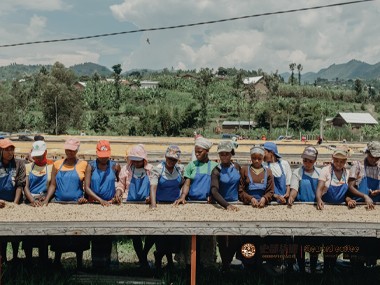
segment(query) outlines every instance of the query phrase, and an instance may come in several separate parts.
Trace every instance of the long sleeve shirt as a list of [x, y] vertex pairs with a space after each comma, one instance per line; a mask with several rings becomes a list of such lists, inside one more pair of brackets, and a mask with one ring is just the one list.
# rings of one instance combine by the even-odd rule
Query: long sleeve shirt
[[[215, 167], [212, 172], [211, 175], [211, 193], [216, 202], [222, 206], [222, 207], [227, 208], [227, 207], [229, 204], [220, 193], [219, 190], [220, 173], [220, 169], [217, 167]], [[240, 172], [241, 167], [240, 166], [240, 165], [236, 163], [232, 163], [230, 167], [234, 167]], [[238, 189], [235, 190], [238, 191]]]
[[[121, 190], [122, 193], [124, 198], [128, 197], [129, 186], [132, 179], [133, 171], [130, 164], [129, 164], [122, 166], [119, 176], [119, 180], [116, 185], [116, 190]], [[153, 165], [152, 165], [148, 163], [144, 166], [145, 172], [146, 170], [146, 175], [150, 176], [153, 168]]]
[[[257, 175], [252, 171], [250, 165], [249, 166], [245, 166], [241, 168], [240, 175], [241, 175], [239, 189], [239, 200], [246, 204], [251, 204], [251, 201], [253, 197], [247, 193], [250, 181], [249, 179], [248, 172], [249, 170], [254, 183], [263, 183], [265, 176], [265, 172], [263, 171]], [[268, 177], [267, 178], [267, 183], [264, 195], [263, 196], [265, 199], [267, 205], [271, 201], [274, 194], [274, 178], [271, 169], [266, 169]]]

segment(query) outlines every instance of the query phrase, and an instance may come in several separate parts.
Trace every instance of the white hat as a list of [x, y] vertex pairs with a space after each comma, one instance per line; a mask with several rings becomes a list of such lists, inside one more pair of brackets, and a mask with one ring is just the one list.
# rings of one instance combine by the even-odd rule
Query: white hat
[[44, 154], [47, 149], [46, 143], [43, 141], [37, 141], [33, 143], [31, 155], [32, 157], [41, 156]]

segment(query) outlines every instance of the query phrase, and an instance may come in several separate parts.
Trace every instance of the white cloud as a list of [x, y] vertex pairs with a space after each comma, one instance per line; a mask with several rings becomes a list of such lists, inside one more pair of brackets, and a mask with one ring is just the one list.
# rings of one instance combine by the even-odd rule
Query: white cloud
[[47, 19], [45, 17], [41, 17], [36, 15], [32, 15], [34, 16], [30, 19], [29, 27], [28, 25], [27, 30], [30, 39], [31, 38], [35, 38], [40, 35], [40, 34], [46, 26]]
[[[380, 40], [377, 36], [380, 26], [378, 19], [380, 12], [380, 1], [375, 1], [324, 9], [252, 18], [228, 22], [160, 31], [151, 31], [137, 34], [75, 42], [70, 42], [33, 46], [26, 48], [0, 49], [0, 57], [3, 61], [31, 62], [65, 60], [64, 65], [77, 61], [99, 61], [108, 66], [118, 63], [123, 63], [123, 70], [135, 68], [146, 68], [157, 69], [165, 67], [171, 68], [192, 69], [204, 67], [216, 68], [220, 66], [253, 69], [261, 68], [266, 71], [288, 71], [290, 62], [302, 63], [305, 71], [317, 71], [334, 63], [344, 63], [354, 58], [373, 64], [380, 60]], [[269, 0], [265, 1], [253, 0], [232, 1], [228, 0], [213, 1], [209, 0], [186, 1], [178, 0], [162, 0], [158, 1], [144, 0], [118, 0], [118, 4], [110, 5], [108, 11], [102, 10], [108, 17], [101, 20], [114, 23], [115, 30], [110, 32], [124, 31], [133, 24], [139, 28], [148, 28], [199, 22], [307, 7], [332, 4], [330, 0], [288, 1]], [[22, 42], [26, 40], [26, 31], [30, 39], [61, 38], [76, 35], [77, 31], [62, 29], [59, 33], [52, 28], [58, 25], [65, 27], [65, 15], [80, 17], [81, 22], [86, 23], [88, 15], [80, 10], [78, 2], [74, 0], [37, 0], [33, 1], [17, 0], [1, 0], [0, 37], [4, 43]], [[97, 34], [102, 23], [100, 19], [96, 25], [88, 24], [88, 35]], [[17, 17], [18, 9], [28, 16], [22, 19]], [[92, 8], [91, 13], [96, 13], [97, 6], [101, 6], [97, 0]], [[151, 44], [146, 43], [148, 37]]]
[[2, 0], [1, 3], [1, 12], [0, 13], [6, 13], [4, 12], [20, 9], [37, 11], [51, 11], [67, 9], [71, 6], [67, 4], [64, 1], [60, 0], [32, 0], [28, 1], [22, 0]]

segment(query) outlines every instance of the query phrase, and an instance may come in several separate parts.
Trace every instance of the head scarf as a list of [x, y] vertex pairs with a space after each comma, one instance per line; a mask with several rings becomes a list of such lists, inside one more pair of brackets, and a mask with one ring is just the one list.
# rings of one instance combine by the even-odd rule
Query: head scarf
[[255, 146], [250, 149], [250, 154], [262, 154], [260, 155], [264, 156], [264, 148], [260, 146]]
[[195, 142], [195, 146], [201, 147], [202, 148], [206, 150], [209, 150], [212, 146], [213, 145], [212, 142], [211, 142], [205, 138], [203, 137], [199, 137], [201, 138], [197, 138]]

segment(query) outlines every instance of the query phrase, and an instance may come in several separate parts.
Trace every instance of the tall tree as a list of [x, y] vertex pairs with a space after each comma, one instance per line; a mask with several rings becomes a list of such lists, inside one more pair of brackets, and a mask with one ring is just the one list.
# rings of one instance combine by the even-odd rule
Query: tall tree
[[357, 96], [360, 96], [362, 94], [363, 90], [363, 84], [361, 80], [360, 79], [356, 79], [354, 83], [354, 89], [356, 93]]
[[301, 71], [303, 70], [303, 66], [300, 64], [297, 65], [298, 75], [298, 80], [300, 86], [301, 84]]
[[120, 89], [121, 73], [122, 71], [121, 64], [117, 64], [113, 66], [112, 67], [112, 68], [114, 72], [114, 84], [116, 92], [115, 103], [115, 105], [119, 104], [120, 96]]
[[291, 75], [290, 80], [292, 86], [294, 83], [294, 71], [296, 67], [296, 63], [291, 63], [290, 62], [289, 67], [291, 71]]
[[206, 68], [202, 68], [199, 73], [199, 76], [197, 84], [198, 85], [197, 96], [200, 101], [201, 107], [200, 118], [199, 122], [204, 132], [205, 128], [208, 121], [208, 88], [211, 83], [212, 83], [213, 79], [213, 73], [212, 69]]
[[81, 116], [83, 112], [83, 101], [80, 92], [73, 88], [73, 84], [75, 81], [75, 76], [71, 70], [65, 68], [63, 64], [56, 62], [53, 66], [50, 74], [45, 82], [40, 87], [41, 98], [43, 103], [42, 113], [45, 127], [49, 133], [61, 134], [65, 133], [67, 129], [71, 127], [80, 129], [81, 125]]
[[99, 102], [98, 89], [98, 85], [101, 78], [97, 72], [95, 72], [92, 77], [93, 84], [94, 88], [93, 93], [94, 91], [94, 109], [97, 110], [99, 106]]

